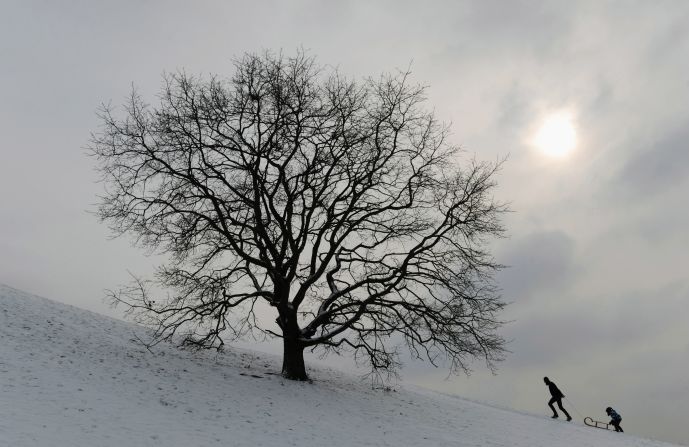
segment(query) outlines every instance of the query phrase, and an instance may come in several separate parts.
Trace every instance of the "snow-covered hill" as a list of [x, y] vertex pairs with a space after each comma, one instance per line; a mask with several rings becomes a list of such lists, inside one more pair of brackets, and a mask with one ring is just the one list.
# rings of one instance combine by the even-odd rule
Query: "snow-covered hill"
[[135, 334], [144, 334], [139, 327], [0, 285], [0, 445], [14, 446], [246, 446], [469, 446], [518, 447], [597, 446], [626, 447], [671, 445], [536, 416], [509, 411], [426, 390], [399, 388], [395, 391], [372, 391], [367, 381], [321, 367], [311, 367], [312, 384], [287, 381], [279, 377], [279, 359], [267, 355], [237, 350], [220, 354], [182, 352], [170, 346], [157, 346], [153, 354], [135, 342]]

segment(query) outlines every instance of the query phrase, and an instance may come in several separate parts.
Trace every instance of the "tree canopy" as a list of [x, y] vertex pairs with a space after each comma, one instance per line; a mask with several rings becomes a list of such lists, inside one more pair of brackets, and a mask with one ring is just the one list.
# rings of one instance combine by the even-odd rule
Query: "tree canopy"
[[[406, 72], [360, 81], [350, 80], [302, 53], [292, 57], [266, 53], [245, 55], [235, 61], [235, 71], [231, 79], [194, 77], [181, 72], [165, 76], [158, 102], [152, 107], [134, 90], [120, 115], [107, 105], [99, 112], [103, 127], [92, 136], [91, 150], [105, 186], [97, 214], [118, 234], [133, 234], [136, 244], [170, 256], [168, 262], [160, 266], [154, 278], [140, 280], [111, 294], [139, 321], [154, 327], [154, 340], [181, 340], [184, 345], [213, 348], [251, 332], [284, 339], [283, 376], [294, 379], [307, 380], [303, 349], [352, 350], [376, 371], [396, 367], [398, 346], [406, 344], [414, 355], [435, 362], [443, 358], [454, 372], [467, 370], [468, 360], [481, 357], [491, 366], [504, 352], [504, 341], [498, 334], [500, 310], [504, 305], [492, 280], [497, 268], [487, 244], [504, 233], [500, 218], [506, 207], [493, 199], [498, 164], [465, 160], [459, 148], [449, 142], [449, 128], [426, 109], [424, 87], [412, 84]], [[151, 284], [167, 289], [168, 294], [150, 294]]]

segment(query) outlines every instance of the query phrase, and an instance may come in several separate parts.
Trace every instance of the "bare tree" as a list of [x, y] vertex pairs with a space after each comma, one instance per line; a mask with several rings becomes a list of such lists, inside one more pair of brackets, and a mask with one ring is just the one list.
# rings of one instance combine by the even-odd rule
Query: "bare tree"
[[[293, 57], [250, 53], [235, 61], [236, 70], [231, 80], [197, 78], [181, 73], [165, 76], [160, 103], [152, 108], [134, 90], [122, 118], [115, 117], [110, 107], [101, 109], [102, 129], [93, 135], [91, 149], [105, 185], [98, 216], [118, 234], [134, 234], [139, 245], [170, 256], [154, 278], [112, 293], [140, 321], [155, 327], [155, 340], [169, 340], [181, 335], [184, 344], [201, 347], [222, 347], [223, 339], [239, 337], [250, 331], [283, 338], [283, 376], [306, 381], [303, 349], [353, 349], [358, 358], [365, 358], [376, 371], [396, 366], [397, 347], [403, 339], [414, 355], [435, 362], [442, 357], [454, 372], [467, 371], [467, 359], [482, 358], [492, 367], [504, 351], [504, 340], [496, 333], [501, 324], [496, 315], [503, 305], [491, 279], [498, 266], [488, 252], [487, 243], [504, 232], [499, 219], [505, 207], [493, 200], [494, 174], [499, 164], [468, 162], [460, 168], [460, 151], [448, 141], [448, 128], [423, 108], [425, 88], [409, 84], [407, 72], [354, 82], [316, 64], [314, 59], [301, 53]], [[151, 283], [171, 291], [154, 302], [148, 290]], [[275, 312], [277, 325], [257, 315], [260, 305]]]

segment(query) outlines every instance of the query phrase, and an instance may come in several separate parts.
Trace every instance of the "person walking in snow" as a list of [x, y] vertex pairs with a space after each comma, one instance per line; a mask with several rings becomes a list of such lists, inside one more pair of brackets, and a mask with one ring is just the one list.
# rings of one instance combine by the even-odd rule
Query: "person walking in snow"
[[554, 382], [550, 381], [548, 377], [544, 377], [544, 382], [549, 388], [551, 398], [548, 403], [549, 406], [553, 412], [552, 418], [558, 418], [558, 414], [553, 405], [553, 403], [557, 403], [559, 408], [567, 417], [567, 421], [571, 421], [571, 417], [567, 411], [563, 408], [562, 404], [562, 400], [565, 396], [556, 385]]
[[623, 431], [620, 425], [622, 418], [615, 410], [610, 407], [607, 407], [605, 411], [609, 417], [611, 417], [610, 425], [614, 425], [616, 433], [617, 432], [623, 432]]

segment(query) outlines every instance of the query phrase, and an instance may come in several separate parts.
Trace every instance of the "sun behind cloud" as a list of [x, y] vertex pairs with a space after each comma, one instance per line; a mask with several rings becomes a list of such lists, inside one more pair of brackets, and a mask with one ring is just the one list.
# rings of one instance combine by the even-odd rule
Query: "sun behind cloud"
[[575, 149], [577, 142], [577, 135], [573, 117], [571, 113], [566, 111], [560, 111], [546, 116], [539, 126], [533, 137], [532, 144], [544, 154], [554, 158], [562, 158], [568, 155]]

